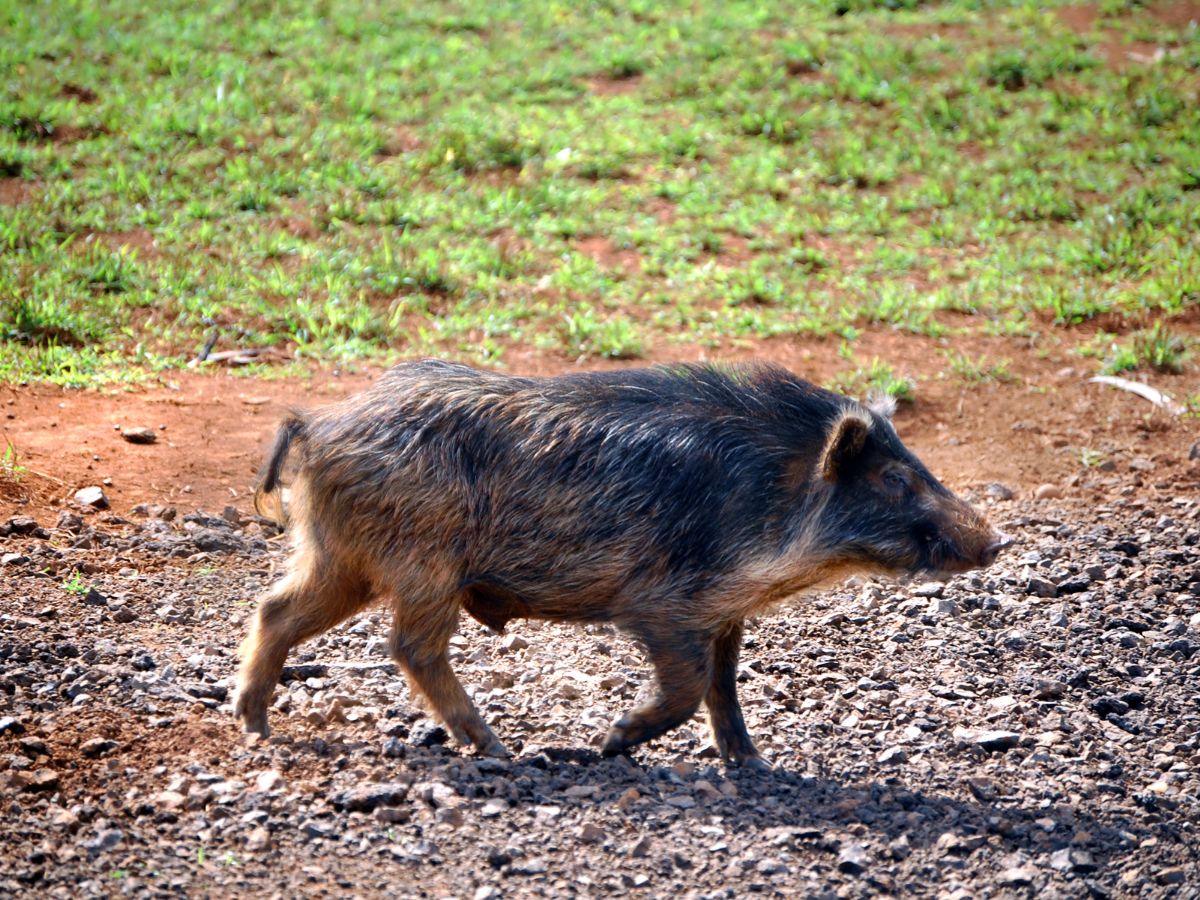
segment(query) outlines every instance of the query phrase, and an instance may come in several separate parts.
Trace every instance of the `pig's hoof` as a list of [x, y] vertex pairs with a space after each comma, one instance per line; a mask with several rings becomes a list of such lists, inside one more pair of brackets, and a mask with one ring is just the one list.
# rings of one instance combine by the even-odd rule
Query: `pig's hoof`
[[270, 730], [267, 721], [267, 714], [266, 709], [251, 711], [240, 699], [235, 708], [235, 716], [243, 722], [243, 728], [246, 733], [256, 734], [265, 739], [269, 736]]
[[752, 754], [739, 759], [730, 760], [730, 762], [738, 766], [744, 772], [764, 773], [772, 771], [772, 765], [762, 757], [757, 754]]
[[602, 756], [611, 757], [619, 755], [627, 751], [632, 744], [628, 739], [626, 730], [631, 721], [627, 716], [620, 719], [612, 725], [606, 736], [601, 749]]
[[490, 741], [481, 746], [476, 747], [478, 755], [501, 759], [507, 759], [511, 758], [511, 754], [497, 738], [492, 737]]
[[618, 724], [612, 727], [600, 748], [600, 756], [619, 756], [626, 753], [636, 742], [625, 737], [625, 730]]
[[244, 731], [249, 734], [255, 734], [264, 739], [268, 738], [270, 734], [270, 729], [267, 723], [267, 717], [265, 712], [259, 715], [251, 717], [244, 717]]

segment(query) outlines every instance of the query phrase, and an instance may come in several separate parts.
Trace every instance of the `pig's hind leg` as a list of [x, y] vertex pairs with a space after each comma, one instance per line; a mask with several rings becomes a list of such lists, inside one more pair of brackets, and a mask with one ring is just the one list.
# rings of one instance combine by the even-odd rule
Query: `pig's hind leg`
[[711, 728], [720, 753], [724, 759], [756, 768], [766, 768], [767, 764], [760, 757], [746, 728], [737, 695], [737, 671], [743, 635], [743, 624], [739, 621], [729, 625], [717, 634], [712, 646], [713, 658], [712, 680], [705, 696], [705, 704], [709, 712]]
[[268, 736], [267, 706], [289, 650], [301, 642], [324, 632], [360, 610], [372, 600], [372, 589], [364, 579], [343, 569], [331, 560], [314, 555], [302, 554], [294, 561], [292, 571], [266, 594], [255, 613], [250, 630], [241, 648], [241, 665], [238, 682], [236, 714], [244, 723], [245, 730]]
[[460, 598], [455, 596], [448, 597], [431, 595], [411, 597], [395, 602], [395, 616], [390, 637], [390, 652], [416, 688], [427, 697], [434, 710], [459, 743], [474, 745], [480, 754], [503, 757], [508, 755], [503, 745], [484, 721], [451, 668], [448, 656], [449, 640], [457, 628]]
[[602, 753], [606, 756], [617, 755], [636, 745], [659, 736], [685, 722], [695, 713], [711, 682], [712, 660], [710, 635], [684, 633], [672, 625], [650, 632], [643, 625], [631, 629], [644, 643], [655, 670], [656, 688], [654, 698], [626, 714], [612, 725], [603, 744]]

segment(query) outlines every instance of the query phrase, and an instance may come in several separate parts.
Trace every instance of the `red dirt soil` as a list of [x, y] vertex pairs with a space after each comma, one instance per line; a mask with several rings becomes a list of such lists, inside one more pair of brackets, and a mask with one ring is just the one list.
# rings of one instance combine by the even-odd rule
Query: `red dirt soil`
[[[1150, 65], [1159, 60], [1168, 49], [1160, 44], [1128, 40], [1120, 29], [1106, 28], [1096, 28], [1101, 16], [1100, 4], [1089, 3], [1064, 7], [1057, 10], [1058, 17], [1068, 28], [1080, 35], [1089, 35], [1097, 31], [1103, 39], [1099, 46], [1108, 65], [1114, 69], [1123, 69], [1132, 64], [1141, 65]], [[1177, 0], [1173, 2], [1151, 4], [1146, 10], [1147, 14], [1166, 29], [1185, 29], [1194, 23], [1200, 27], [1200, 3], [1195, 0]]]
[[[333, 402], [368, 385], [379, 370], [357, 374], [313, 373], [310, 377], [262, 381], [232, 375], [228, 370], [171, 373], [167, 382], [120, 391], [66, 390], [46, 385], [0, 386], [3, 437], [12, 444], [23, 472], [17, 482], [0, 477], [0, 515], [31, 514], [49, 525], [79, 487], [102, 485], [115, 513], [124, 514], [138, 503], [155, 502], [219, 512], [228, 504], [248, 513], [256, 474], [282, 415], [291, 407], [310, 408]], [[1024, 495], [1049, 482], [1069, 495], [1102, 497], [1104, 471], [1084, 464], [1106, 458], [1123, 470], [1134, 460], [1149, 484], [1200, 476], [1200, 463], [1187, 458], [1199, 435], [1195, 418], [1169, 416], [1132, 394], [1085, 382], [1094, 364], [1062, 353], [1040, 354], [1006, 339], [969, 338], [937, 339], [880, 331], [864, 333], [854, 344], [856, 359], [862, 364], [879, 357], [901, 374], [917, 379], [916, 404], [900, 409], [895, 422], [904, 441], [950, 486], [963, 489], [999, 482]], [[719, 357], [724, 360], [768, 359], [819, 383], [851, 367], [838, 356], [836, 342], [799, 338], [769, 340]], [[945, 354], [953, 350], [992, 364], [1004, 360], [1019, 382], [970, 384], [949, 372]], [[530, 352], [509, 354], [507, 369], [520, 374], [550, 374], [578, 369], [574, 362]], [[1183, 376], [1137, 375], [1180, 401], [1200, 391], [1200, 381], [1192, 369]], [[650, 362], [706, 359], [702, 350], [669, 346], [649, 350]], [[127, 443], [117, 426], [154, 428], [159, 440], [150, 446]], [[608, 368], [632, 364], [597, 360], [584, 363], [588, 368]]]

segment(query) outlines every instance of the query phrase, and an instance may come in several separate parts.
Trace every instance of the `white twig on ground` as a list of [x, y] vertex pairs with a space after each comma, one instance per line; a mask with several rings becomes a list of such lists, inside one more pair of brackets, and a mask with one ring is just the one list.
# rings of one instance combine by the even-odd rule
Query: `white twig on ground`
[[1129, 392], [1134, 393], [1173, 415], [1180, 415], [1185, 412], [1185, 408], [1160, 391], [1144, 383], [1113, 376], [1096, 376], [1089, 379], [1089, 383], [1105, 384]]

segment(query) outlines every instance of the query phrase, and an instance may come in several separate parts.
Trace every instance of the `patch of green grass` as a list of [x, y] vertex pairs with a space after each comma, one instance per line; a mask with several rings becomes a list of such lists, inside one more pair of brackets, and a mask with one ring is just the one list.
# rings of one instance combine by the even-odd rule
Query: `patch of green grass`
[[6, 436], [4, 453], [0, 455], [0, 479], [16, 484], [21, 482], [28, 470], [20, 461], [20, 456], [14, 444]]
[[104, 333], [103, 325], [80, 310], [75, 309], [52, 293], [47, 292], [39, 295], [30, 295], [17, 299], [9, 306], [0, 311], [0, 324], [7, 340], [24, 344], [43, 345], [58, 344], [72, 346], [79, 346], [90, 340], [102, 337]]
[[1036, 304], [1037, 308], [1052, 314], [1055, 325], [1077, 325], [1094, 318], [1113, 309], [1112, 301], [1089, 284], [1079, 282], [1072, 284], [1048, 284], [1039, 292], [1041, 296]]
[[561, 327], [562, 342], [570, 356], [581, 357], [591, 355], [616, 359], [634, 359], [642, 355], [644, 348], [636, 329], [629, 321], [622, 318], [601, 319], [589, 308], [575, 313], [565, 315]]
[[81, 573], [77, 570], [73, 570], [71, 574], [62, 584], [63, 588], [69, 593], [78, 596], [83, 596], [91, 589], [91, 585], [86, 581]]
[[1112, 355], [1104, 364], [1101, 370], [1103, 374], [1114, 375], [1137, 369], [1140, 363], [1138, 356], [1131, 346], [1114, 346]]
[[1012, 383], [1020, 380], [1009, 368], [1011, 361], [1007, 359], [991, 361], [983, 357], [974, 358], [962, 351], [949, 351], [946, 356], [950, 369], [955, 375], [972, 384], [994, 383]]
[[486, 124], [479, 118], [472, 117], [441, 128], [433, 141], [429, 164], [468, 174], [496, 170], [520, 170], [524, 165], [542, 154], [543, 148], [535, 138], [512, 125], [496, 130], [495, 124]]
[[86, 251], [83, 259], [80, 274], [83, 282], [92, 292], [109, 293], [124, 293], [131, 290], [135, 285], [137, 277], [137, 266], [135, 260], [135, 254], [124, 247], [112, 252], [98, 244], [92, 244]]
[[1174, 333], [1159, 319], [1152, 327], [1134, 333], [1130, 342], [1113, 345], [1111, 354], [1101, 369], [1106, 374], [1118, 374], [1125, 371], [1147, 369], [1162, 373], [1178, 374], [1182, 372], [1189, 353], [1186, 341], [1180, 336]]
[[610, 78], [619, 80], [633, 78], [644, 74], [650, 66], [648, 60], [633, 48], [619, 48], [609, 52], [602, 61], [602, 73]]
[[988, 56], [981, 67], [981, 72], [988, 84], [1009, 91], [1020, 91], [1028, 87], [1039, 87], [1057, 76], [1079, 73], [1098, 66], [1100, 61], [1079, 51], [1072, 42], [1057, 36], [1024, 46], [1000, 49]]
[[893, 398], [899, 403], [910, 404], [915, 402], [915, 384], [913, 380], [896, 372], [895, 368], [875, 357], [870, 364], [853, 368], [836, 376], [828, 386], [833, 390], [861, 398], [866, 398], [873, 394], [881, 395]]
[[[173, 0], [148, 7], [118, 0], [103, 7], [50, 0], [7, 12], [0, 89], [0, 377], [76, 385], [140, 378], [187, 360], [219, 322], [224, 346], [277, 347], [290, 361], [373, 360], [430, 353], [498, 364], [529, 346], [549, 355], [635, 357], [664, 342], [701, 346], [716, 354], [776, 335], [835, 336], [853, 329], [897, 329], [927, 336], [962, 331], [1072, 344], [1094, 319], [1175, 317], [1200, 300], [1194, 235], [1200, 228], [1194, 41], [1175, 34], [1177, 50], [1151, 66], [1112, 67], [1054, 14], [1020, 1], [821, 0], [777, 8], [743, 1], [612, 4], [599, 8], [512, 2], [467, 8], [450, 0], [394, 5], [283, 2], [238, 18]], [[1113, 0], [1101, 27], [1134, 36], [1162, 30], [1147, 8]], [[590, 259], [579, 244], [599, 235], [636, 260]]]

